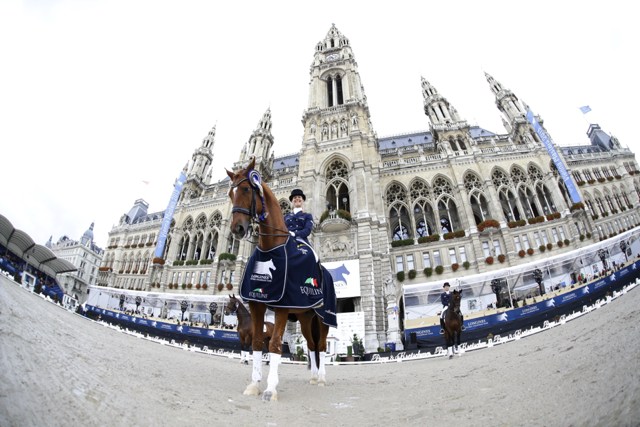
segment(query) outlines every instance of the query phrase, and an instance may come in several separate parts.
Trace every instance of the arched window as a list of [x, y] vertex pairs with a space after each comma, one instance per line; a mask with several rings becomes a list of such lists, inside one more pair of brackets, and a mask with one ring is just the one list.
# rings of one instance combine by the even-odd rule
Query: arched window
[[399, 240], [411, 238], [409, 226], [411, 222], [406, 203], [407, 201], [407, 194], [406, 190], [401, 184], [393, 183], [388, 187], [386, 194], [386, 199], [389, 206], [389, 217], [392, 233], [391, 240]]
[[345, 163], [340, 160], [334, 160], [328, 166], [325, 173], [325, 177], [327, 182], [325, 195], [327, 208], [329, 210], [342, 209], [349, 212], [351, 211], [350, 204], [350, 200], [348, 182], [348, 169]]
[[287, 201], [288, 200], [283, 199], [279, 200], [279, 205], [283, 215], [285, 215], [292, 212], [291, 205], [292, 204]]
[[440, 176], [435, 178], [433, 185], [433, 195], [439, 199], [437, 206], [440, 231], [443, 232], [451, 232], [460, 229], [461, 225], [455, 201], [453, 197], [452, 184], [445, 178]]
[[410, 188], [410, 196], [413, 203], [413, 212], [415, 224], [415, 237], [424, 237], [438, 232], [438, 229], [431, 201], [431, 192], [427, 183], [419, 179], [413, 182]]
[[474, 218], [476, 225], [479, 224], [486, 219], [490, 218], [490, 212], [487, 200], [482, 190], [482, 184], [479, 178], [476, 174], [469, 172], [464, 176], [464, 185], [466, 190], [469, 195], [469, 199]]

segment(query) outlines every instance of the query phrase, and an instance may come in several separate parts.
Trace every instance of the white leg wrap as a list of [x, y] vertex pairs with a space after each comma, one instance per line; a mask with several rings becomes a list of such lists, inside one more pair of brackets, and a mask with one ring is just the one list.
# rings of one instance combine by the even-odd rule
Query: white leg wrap
[[252, 378], [252, 382], [256, 383], [261, 381], [262, 377], [262, 351], [253, 351], [253, 361]]
[[316, 364], [316, 355], [315, 357], [316, 352], [314, 351], [309, 351], [309, 353], [310, 363], [312, 376], [317, 376], [318, 372], [318, 367]]
[[318, 371], [320, 379], [324, 379], [326, 374], [325, 367], [325, 352], [319, 352], [319, 366]]
[[267, 381], [267, 390], [275, 392], [279, 381], [278, 376], [278, 370], [281, 359], [281, 355], [274, 353], [269, 353], [270, 359], [270, 363], [268, 376]]

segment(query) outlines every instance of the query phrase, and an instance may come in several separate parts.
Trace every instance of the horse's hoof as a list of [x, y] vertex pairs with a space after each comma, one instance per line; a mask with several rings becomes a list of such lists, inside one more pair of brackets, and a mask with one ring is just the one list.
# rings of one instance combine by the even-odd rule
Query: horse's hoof
[[318, 384], [318, 377], [316, 376], [312, 376], [309, 382], [311, 385], [315, 385]]
[[243, 395], [252, 396], [257, 396], [260, 394], [260, 390], [257, 384], [258, 383], [250, 383], [246, 388], [243, 393]]
[[265, 391], [262, 396], [262, 400], [265, 401], [276, 401], [278, 400], [277, 396], [277, 392], [273, 391]]
[[449, 359], [452, 359], [454, 356], [453, 355], [449, 355]]
[[317, 383], [318, 386], [320, 387], [324, 387], [326, 384], [326, 380], [322, 379], [319, 379]]

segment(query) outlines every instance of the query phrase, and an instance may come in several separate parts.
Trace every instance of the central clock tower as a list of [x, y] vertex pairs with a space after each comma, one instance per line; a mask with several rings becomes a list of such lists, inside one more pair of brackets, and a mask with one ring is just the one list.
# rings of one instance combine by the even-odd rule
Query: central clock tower
[[[350, 42], [333, 24], [324, 39], [317, 43], [310, 71], [308, 108], [303, 112], [304, 137], [299, 159], [299, 186], [307, 195], [306, 207], [313, 214], [316, 226], [313, 245], [320, 251], [324, 262], [349, 262], [358, 264], [360, 293], [356, 296], [342, 299], [338, 294], [338, 305], [343, 304], [364, 317], [365, 341], [369, 350], [375, 350], [380, 344], [391, 340], [385, 335], [386, 325], [383, 283], [388, 282], [391, 276], [384, 204], [379, 190], [381, 157], [377, 149], [377, 139], [371, 123], [369, 108]], [[338, 210], [349, 215], [348, 225], [334, 228], [328, 225], [331, 221], [320, 222], [320, 217], [335, 216]]]

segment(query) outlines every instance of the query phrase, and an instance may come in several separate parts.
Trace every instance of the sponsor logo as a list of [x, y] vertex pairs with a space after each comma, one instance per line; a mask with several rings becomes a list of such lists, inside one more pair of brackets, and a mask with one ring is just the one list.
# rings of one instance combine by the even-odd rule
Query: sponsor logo
[[272, 260], [267, 261], [256, 261], [253, 273], [251, 276], [251, 280], [264, 281], [272, 281], [272, 275], [271, 270], [277, 270]]
[[305, 286], [301, 286], [300, 289], [301, 294], [306, 295], [314, 296], [318, 295], [322, 295], [323, 293], [322, 289], [318, 288], [309, 287]]
[[318, 287], [318, 283], [316, 279], [312, 277], [310, 277], [306, 279], [305, 284], [310, 285], [314, 287]]

